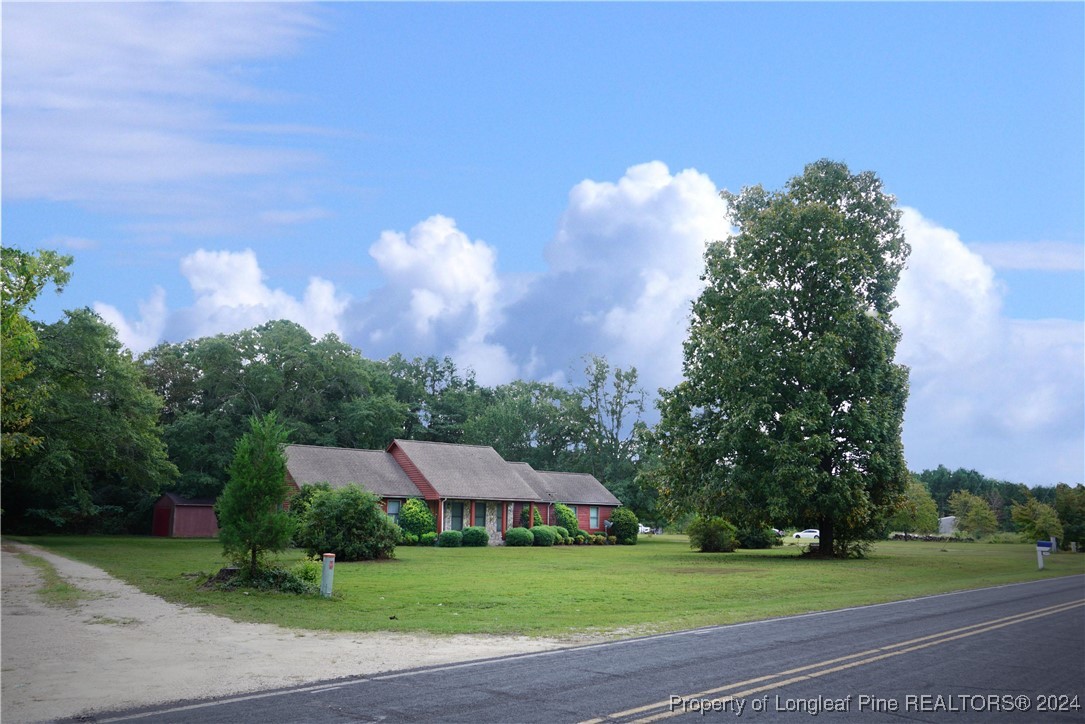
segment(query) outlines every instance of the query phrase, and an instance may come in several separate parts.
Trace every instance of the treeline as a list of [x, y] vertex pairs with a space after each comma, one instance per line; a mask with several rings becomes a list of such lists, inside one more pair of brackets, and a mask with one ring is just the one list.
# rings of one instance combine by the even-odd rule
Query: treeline
[[[612, 367], [604, 357], [586, 357], [583, 383], [572, 387], [524, 380], [487, 388], [447, 357], [371, 359], [333, 334], [317, 339], [296, 323], [279, 320], [240, 332], [159, 345], [136, 358], [121, 346], [115, 331], [90, 309], [69, 311], [54, 325], [31, 322], [23, 312], [49, 280], [63, 287], [70, 258], [35, 255], [4, 248], [4, 316], [24, 323], [4, 325], [4, 396], [3, 523], [6, 531], [149, 532], [152, 503], [166, 490], [188, 497], [217, 497], [223, 489], [234, 450], [252, 416], [274, 411], [289, 431], [291, 443], [381, 449], [394, 438], [491, 445], [506, 459], [527, 462], [537, 469], [590, 472], [645, 519], [655, 519], [655, 492], [637, 484], [636, 474], [644, 443], [645, 392], [638, 386], [637, 370]], [[10, 292], [29, 279], [34, 288], [18, 306]], [[49, 258], [49, 267], [33, 266], [33, 261]]]
[[[2, 249], [2, 463], [0, 475], [5, 532], [149, 532], [153, 502], [166, 490], [188, 497], [216, 497], [222, 492], [233, 453], [252, 416], [274, 411], [288, 429], [291, 443], [381, 449], [394, 438], [493, 446], [506, 460], [527, 462], [537, 469], [592, 473], [645, 522], [658, 526], [667, 522], [657, 507], [657, 490], [669, 483], [660, 477], [657, 433], [642, 422], [646, 399], [634, 367], [625, 371], [596, 356], [585, 357], [582, 383], [566, 386], [523, 380], [487, 388], [447, 357], [369, 359], [333, 334], [317, 339], [296, 323], [280, 320], [235, 333], [159, 345], [136, 358], [121, 346], [114, 330], [89, 308], [70, 311], [52, 325], [29, 320], [33, 300], [50, 284], [63, 289], [71, 259], [51, 252], [27, 253], [7, 246]], [[1073, 489], [1033, 487], [990, 479], [973, 470], [950, 471], [942, 466], [914, 475], [925, 490], [911, 490], [901, 504], [901, 529], [922, 530], [933, 514], [952, 514], [951, 496], [964, 491], [987, 502], [1001, 531], [1017, 530], [1012, 508], [1032, 501], [1057, 507], [1068, 536], [1085, 522], [1085, 489]], [[776, 526], [808, 525], [810, 521], [776, 520]], [[681, 522], [693, 512], [677, 511]]]
[[372, 360], [331, 333], [317, 340], [297, 323], [280, 320], [241, 332], [157, 346], [138, 358], [147, 384], [164, 402], [160, 418], [163, 438], [180, 475], [173, 487], [184, 496], [213, 497], [221, 491], [234, 443], [246, 431], [249, 417], [274, 411], [290, 433], [291, 443], [383, 450], [394, 438], [493, 446], [505, 459], [527, 462], [538, 469], [591, 472], [623, 497], [635, 474], [635, 438], [625, 425], [631, 416], [634, 430], [644, 409], [644, 394], [637, 386], [637, 371], [612, 368], [604, 358], [589, 357], [584, 385], [567, 388], [548, 383], [520, 381], [494, 387], [480, 386], [471, 370], [460, 370], [452, 359], [392, 357], [382, 361]]
[[940, 516], [952, 515], [952, 508], [949, 504], [950, 497], [957, 492], [967, 492], [986, 501], [998, 523], [999, 531], [1015, 531], [1011, 513], [1013, 504], [1024, 505], [1030, 498], [1047, 505], [1054, 505], [1056, 488], [1052, 487], [1036, 486], [1030, 488], [1026, 485], [989, 478], [974, 470], [962, 468], [952, 471], [941, 465], [933, 470], [926, 470], [916, 476], [928, 489]]

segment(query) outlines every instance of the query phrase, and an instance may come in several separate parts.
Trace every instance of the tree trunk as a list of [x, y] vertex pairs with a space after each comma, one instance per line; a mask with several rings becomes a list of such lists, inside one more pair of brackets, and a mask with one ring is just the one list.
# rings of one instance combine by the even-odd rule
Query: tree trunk
[[819, 524], [819, 555], [826, 557], [833, 557], [835, 553], [834, 534], [834, 526], [833, 519], [829, 517], [822, 517]]

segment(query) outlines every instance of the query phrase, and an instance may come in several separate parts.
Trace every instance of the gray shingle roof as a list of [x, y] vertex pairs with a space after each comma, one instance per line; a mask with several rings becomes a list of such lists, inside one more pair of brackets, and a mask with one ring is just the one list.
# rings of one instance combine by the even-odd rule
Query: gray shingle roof
[[536, 499], [536, 493], [492, 447], [403, 440], [397, 440], [393, 443], [400, 447], [423, 475], [443, 498], [478, 500], [527, 501]]
[[380, 450], [366, 450], [305, 445], [288, 445], [286, 449], [287, 469], [290, 475], [299, 486], [309, 483], [327, 482], [334, 488], [344, 487], [352, 483], [382, 497], [421, 497], [421, 493], [388, 452]]
[[591, 474], [558, 472], [533, 471], [545, 487], [536, 489], [542, 499], [576, 505], [605, 505], [620, 506], [621, 502]]

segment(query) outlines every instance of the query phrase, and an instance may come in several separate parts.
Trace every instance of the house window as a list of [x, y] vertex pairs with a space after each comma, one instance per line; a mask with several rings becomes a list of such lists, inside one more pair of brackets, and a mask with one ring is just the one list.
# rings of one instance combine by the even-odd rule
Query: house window
[[477, 527], [485, 527], [486, 523], [486, 503], [482, 502], [476, 502], [474, 505], [474, 521], [473, 525]]
[[599, 507], [595, 506], [591, 506], [589, 509], [590, 520], [589, 524], [591, 529], [599, 529]]
[[403, 502], [402, 500], [386, 500], [386, 510], [387, 514], [394, 522], [398, 524], [398, 518]]
[[450, 530], [462, 530], [464, 521], [464, 502], [450, 502], [449, 505], [450, 517], [451, 521], [450, 526]]

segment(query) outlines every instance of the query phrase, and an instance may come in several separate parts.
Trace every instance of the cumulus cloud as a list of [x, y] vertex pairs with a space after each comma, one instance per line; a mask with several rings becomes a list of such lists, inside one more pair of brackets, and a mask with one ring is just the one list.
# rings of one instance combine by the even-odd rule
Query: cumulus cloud
[[318, 277], [311, 277], [302, 298], [298, 299], [285, 291], [268, 287], [254, 252], [207, 251], [201, 249], [183, 259], [179, 268], [195, 295], [192, 306], [171, 312], [167, 310], [164, 290], [157, 288], [150, 299], [139, 304], [139, 320], [130, 321], [112, 305], [96, 303], [95, 308], [104, 319], [115, 327], [123, 344], [136, 353], [144, 351], [163, 339], [185, 339], [238, 331], [278, 319], [288, 319], [296, 322], [318, 337], [330, 332], [342, 336], [342, 317], [349, 304], [349, 296], [339, 293], [332, 282]]
[[383, 357], [397, 352], [407, 355], [450, 355], [462, 366], [473, 368], [482, 384], [498, 384], [515, 378], [519, 371], [503, 348], [488, 341], [488, 337], [501, 320], [506, 296], [515, 285], [501, 283], [497, 269], [497, 251], [483, 240], [473, 240], [458, 228], [455, 219], [440, 215], [435, 215], [415, 225], [408, 233], [387, 230], [368, 249], [385, 279], [385, 285], [353, 308], [349, 316], [356, 322], [347, 335], [371, 355]]
[[97, 301], [93, 307], [106, 323], [112, 325], [117, 332], [118, 338], [122, 344], [137, 354], [151, 348], [161, 340], [167, 319], [166, 294], [163, 288], [155, 287], [150, 299], [138, 302], [139, 319], [131, 322], [114, 306]]
[[682, 343], [690, 301], [699, 292], [705, 242], [726, 237], [725, 205], [708, 176], [691, 169], [672, 174], [664, 163], [653, 162], [631, 167], [617, 182], [585, 180], [573, 187], [556, 235], [545, 251], [548, 269], [531, 277], [514, 278], [498, 274], [496, 249], [482, 241], [472, 241], [449, 217], [433, 216], [407, 232], [385, 231], [369, 250], [387, 280], [385, 285], [348, 315], [359, 322], [348, 334], [370, 354], [451, 355], [461, 366], [473, 368], [483, 384], [498, 384], [520, 377], [563, 379], [588, 353], [605, 354], [615, 366], [637, 366], [646, 389], [675, 384], [680, 379]]
[[648, 391], [675, 384], [680, 378], [682, 343], [685, 336], [690, 302], [700, 291], [705, 243], [727, 237], [726, 205], [709, 177], [691, 168], [672, 174], [665, 164], [656, 161], [630, 167], [618, 182], [584, 180], [572, 189], [556, 235], [545, 252], [549, 267], [508, 312], [508, 322], [493, 335], [526, 367], [530, 366], [537, 375], [552, 376], [579, 365], [580, 358], [587, 353], [606, 354], [613, 364], [625, 367], [636, 366]]
[[911, 390], [905, 427], [905, 447], [910, 465], [916, 470], [943, 465], [978, 469], [989, 475], [1029, 483], [1052, 483], [1064, 478], [1066, 470], [1079, 470], [1085, 451], [1081, 425], [1085, 415], [1082, 361], [1085, 357], [1085, 324], [1069, 320], [1012, 320], [1002, 315], [1002, 289], [991, 265], [976, 250], [965, 245], [956, 233], [930, 222], [914, 209], [905, 209], [902, 222], [913, 253], [898, 285], [899, 308], [894, 315], [903, 332], [898, 357], [912, 368]]

